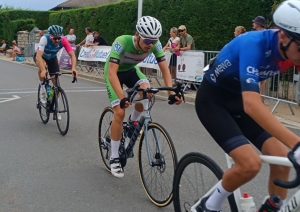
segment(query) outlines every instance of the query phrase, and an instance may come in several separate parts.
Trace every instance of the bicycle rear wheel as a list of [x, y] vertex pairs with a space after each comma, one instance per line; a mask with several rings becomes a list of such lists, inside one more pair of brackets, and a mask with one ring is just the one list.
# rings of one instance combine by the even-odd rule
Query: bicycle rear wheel
[[111, 150], [111, 146], [110, 141], [111, 143], [110, 132], [110, 128], [112, 120], [114, 115], [113, 110], [111, 107], [106, 107], [103, 111], [100, 117], [98, 129], [98, 139], [100, 152], [102, 160], [107, 171], [111, 172], [110, 167], [110, 160]]
[[[172, 200], [173, 196], [172, 191], [172, 183], [177, 163], [177, 157], [175, 149], [172, 141], [167, 131], [160, 125], [152, 122], [148, 126], [148, 140], [149, 148], [147, 151], [147, 144], [145, 138], [145, 134], [144, 130], [140, 137], [139, 142], [138, 160], [139, 166], [139, 172], [143, 187], [147, 195], [152, 202], [156, 205], [160, 207], [164, 207], [170, 204]], [[152, 165], [149, 165], [148, 153], [152, 161]]]
[[[223, 172], [222, 170], [212, 159], [205, 155], [200, 153], [193, 152], [186, 155], [182, 158], [178, 164], [174, 177], [173, 187], [174, 197], [173, 201], [174, 207], [175, 212], [180, 212], [191, 211], [191, 207], [201, 198], [222, 178]], [[234, 198], [233, 194], [228, 197], [228, 201], [224, 202], [222, 209], [224, 211], [238, 212]]]
[[41, 102], [40, 97], [41, 90], [41, 86], [39, 83], [38, 90], [38, 96], [37, 109], [38, 107], [40, 117], [43, 123], [46, 124], [48, 123], [50, 115], [50, 112], [48, 107], [48, 103], [44, 104]]
[[56, 119], [56, 121], [60, 134], [64, 136], [65, 135], [67, 134], [69, 127], [70, 116], [69, 113], [69, 107], [67, 97], [63, 89], [62, 88], [58, 88], [58, 93], [59, 91], [60, 97], [58, 100], [58, 94], [56, 91], [55, 94], [55, 113], [54, 115]]

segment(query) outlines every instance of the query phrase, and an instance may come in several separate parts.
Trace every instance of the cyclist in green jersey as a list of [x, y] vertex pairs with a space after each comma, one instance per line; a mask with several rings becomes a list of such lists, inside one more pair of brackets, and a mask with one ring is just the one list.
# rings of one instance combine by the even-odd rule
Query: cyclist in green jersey
[[[122, 134], [122, 123], [125, 116], [125, 109], [129, 106], [129, 102], [124, 93], [122, 88], [124, 83], [129, 88], [133, 87], [136, 83], [139, 83], [141, 88], [146, 88], [151, 87], [146, 77], [137, 66], [137, 64], [143, 61], [146, 57], [152, 53], [155, 55], [158, 65], [162, 73], [164, 80], [165, 86], [172, 86], [172, 81], [162, 46], [159, 40], [162, 32], [162, 28], [160, 22], [156, 19], [150, 16], [143, 16], [138, 21], [136, 27], [137, 31], [134, 36], [128, 35], [124, 35], [116, 38], [114, 42], [109, 56], [105, 65], [104, 72], [108, 95], [110, 101], [114, 112], [114, 117], [111, 126], [111, 154], [110, 163], [112, 176], [113, 175], [120, 178], [124, 176], [124, 171], [120, 164], [119, 155], [118, 151]], [[133, 122], [137, 121], [140, 114], [143, 110], [143, 104], [135, 104], [135, 107], [130, 117], [130, 121], [133, 125]], [[169, 92], [169, 99], [172, 103], [179, 104], [182, 102], [182, 98]]]

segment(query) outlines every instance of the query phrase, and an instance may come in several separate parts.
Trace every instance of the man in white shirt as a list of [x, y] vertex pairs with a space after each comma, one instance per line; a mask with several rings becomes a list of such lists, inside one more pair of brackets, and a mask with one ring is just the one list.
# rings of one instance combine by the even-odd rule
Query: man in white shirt
[[70, 29], [68, 36], [67, 34], [66, 37], [67, 39], [70, 44], [75, 44], [76, 39], [76, 35], [74, 33], [74, 29]]
[[78, 47], [84, 44], [86, 45], [87, 44], [93, 43], [94, 39], [91, 28], [89, 27], [88, 26], [85, 30], [85, 31], [87, 35], [85, 39], [80, 42], [77, 46]]

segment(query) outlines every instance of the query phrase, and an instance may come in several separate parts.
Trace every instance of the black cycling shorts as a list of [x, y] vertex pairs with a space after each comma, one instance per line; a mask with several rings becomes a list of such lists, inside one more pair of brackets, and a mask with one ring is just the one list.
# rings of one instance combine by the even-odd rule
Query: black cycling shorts
[[171, 66], [175, 66], [176, 68], [177, 62], [177, 56], [174, 52], [171, 56], [169, 65]]
[[272, 136], [267, 132], [248, 115], [244, 112], [243, 108], [242, 95], [236, 95], [222, 88], [214, 86], [204, 78], [199, 88], [196, 96], [195, 105], [197, 114], [203, 125], [218, 144], [226, 153], [229, 153], [236, 148], [249, 143], [249, 141], [260, 150], [261, 150], [263, 143]]
[[[42, 57], [46, 63], [48, 68], [49, 75], [52, 76], [54, 73], [59, 72], [60, 72], [58, 61], [57, 57], [55, 57], [49, 60]], [[33, 57], [35, 64], [36, 62], [36, 52]]]

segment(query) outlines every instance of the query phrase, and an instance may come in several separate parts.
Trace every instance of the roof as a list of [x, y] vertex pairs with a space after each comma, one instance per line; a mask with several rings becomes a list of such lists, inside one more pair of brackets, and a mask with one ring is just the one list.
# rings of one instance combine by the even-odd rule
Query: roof
[[118, 2], [121, 0], [68, 0], [64, 2], [51, 9], [52, 10], [68, 9], [73, 8], [78, 8], [90, 6], [96, 6], [104, 4], [106, 4], [114, 2]]

